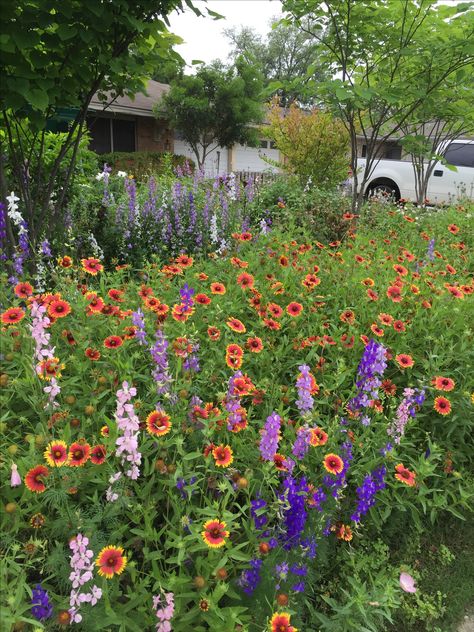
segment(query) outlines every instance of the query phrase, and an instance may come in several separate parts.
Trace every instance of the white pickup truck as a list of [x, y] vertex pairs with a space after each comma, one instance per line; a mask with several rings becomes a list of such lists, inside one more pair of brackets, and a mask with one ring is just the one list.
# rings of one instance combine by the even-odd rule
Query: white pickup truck
[[[474, 201], [474, 140], [456, 140], [447, 145], [441, 146], [438, 150], [439, 155], [444, 155], [445, 162], [456, 167], [456, 171], [448, 169], [445, 164], [438, 162], [435, 166], [428, 184], [427, 197], [430, 203], [435, 204], [453, 201], [459, 198], [468, 198]], [[375, 166], [368, 182], [364, 188], [364, 195], [369, 196], [380, 194], [393, 196], [396, 200], [402, 199], [416, 201], [415, 188], [415, 176], [411, 161], [387, 160], [382, 159]], [[358, 162], [359, 182], [365, 168], [365, 161], [362, 157]]]

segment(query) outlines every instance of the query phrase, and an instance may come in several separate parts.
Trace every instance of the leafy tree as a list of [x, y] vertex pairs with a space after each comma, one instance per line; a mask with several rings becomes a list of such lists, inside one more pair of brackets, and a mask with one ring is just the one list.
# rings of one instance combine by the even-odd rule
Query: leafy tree
[[[351, 165], [354, 175], [353, 208], [361, 204], [365, 187], [380, 157], [377, 150], [383, 142], [395, 134], [424, 101], [449, 78], [462, 82], [466, 79], [463, 69], [474, 60], [474, 29], [472, 3], [465, 3], [454, 6], [439, 5], [436, 0], [328, 0], [323, 3], [316, 0], [283, 0], [283, 8], [288, 14], [286, 20], [325, 46], [332, 78], [318, 85], [318, 95], [335, 114], [340, 117], [349, 133], [351, 144]], [[357, 140], [359, 135], [363, 137], [367, 149], [363, 174], [358, 175]]]
[[[474, 133], [474, 82], [470, 82], [465, 85], [460, 84], [456, 81], [447, 80], [443, 86], [426, 98], [420, 107], [401, 127], [404, 136], [401, 140], [404, 149], [410, 154], [415, 176], [415, 188], [417, 204], [423, 205], [427, 195], [428, 184], [437, 163], [444, 160], [444, 155], [451, 141], [462, 137], [466, 135]], [[467, 76], [474, 76], [474, 66], [466, 69]]]
[[195, 156], [198, 167], [202, 168], [208, 154], [219, 146], [229, 148], [236, 143], [255, 145], [258, 140], [258, 130], [251, 124], [261, 122], [263, 115], [263, 106], [261, 98], [262, 83], [258, 70], [239, 57], [234, 67], [226, 67], [219, 61], [207, 66], [201, 66], [195, 75], [178, 78], [172, 82], [170, 90], [157, 105], [156, 112], [160, 117], [165, 116], [174, 128], [180, 131], [184, 140], [190, 145]]
[[304, 111], [293, 104], [286, 110], [280, 107], [278, 99], [274, 99], [268, 115], [269, 127], [265, 126], [265, 135], [274, 140], [278, 148], [283, 154], [286, 160], [280, 167], [289, 172], [298, 176], [303, 186], [309, 181], [318, 188], [333, 188], [342, 182], [347, 176], [347, 172], [349, 156], [349, 136], [342, 122], [334, 117], [330, 113], [315, 109], [308, 111]]
[[175, 79], [183, 75], [185, 69], [186, 63], [184, 59], [174, 51], [170, 51], [170, 58], [159, 63], [159, 65], [155, 68], [151, 78], [156, 81], [166, 84], [170, 84]]
[[281, 106], [286, 106], [295, 101], [306, 104], [312, 101], [314, 97], [314, 90], [309, 90], [312, 84], [323, 79], [326, 75], [320, 57], [321, 46], [313, 40], [311, 36], [291, 24], [278, 23], [275, 17], [270, 23], [272, 27], [264, 38], [252, 28], [245, 27], [225, 29], [224, 33], [233, 47], [229, 56], [232, 60], [241, 55], [248, 63], [257, 65], [263, 77], [268, 96], [279, 95]]
[[[22, 211], [29, 225], [30, 235], [33, 241], [45, 230], [49, 233], [60, 224], [61, 214], [71, 180], [89, 103], [96, 92], [103, 96], [107, 90], [114, 95], [132, 95], [144, 88], [144, 78], [149, 77], [157, 66], [170, 58], [171, 46], [180, 39], [166, 31], [168, 13], [176, 9], [183, 10], [183, 0], [117, 0], [110, 2], [63, 0], [59, 3], [52, 0], [19, 0], [15, 2], [2, 2], [2, 24], [0, 34], [1, 65], [0, 72], [5, 89], [1, 93], [2, 128], [0, 132], [0, 191], [3, 199], [12, 188], [20, 195]], [[68, 132], [63, 138], [53, 161], [45, 162], [45, 136], [52, 121], [62, 116], [70, 121]], [[187, 5], [202, 15], [189, 0], [184, 0]]]

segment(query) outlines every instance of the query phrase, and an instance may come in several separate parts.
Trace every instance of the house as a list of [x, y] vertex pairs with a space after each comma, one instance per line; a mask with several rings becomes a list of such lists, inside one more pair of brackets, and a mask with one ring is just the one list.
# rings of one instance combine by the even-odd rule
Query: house
[[153, 107], [169, 89], [168, 85], [153, 81], [149, 81], [147, 87], [147, 94], [137, 93], [133, 99], [127, 96], [112, 98], [105, 103], [99, 100], [95, 94], [91, 101], [87, 117], [87, 124], [91, 138], [90, 148], [99, 154], [117, 151], [124, 152], [144, 151], [173, 152], [173, 132], [168, 126], [166, 121], [157, 119], [153, 112]]
[[[156, 104], [169, 89], [167, 85], [149, 79], [146, 89], [146, 94], [136, 94], [134, 98], [124, 97], [111, 98], [105, 104], [94, 96], [90, 104], [87, 123], [91, 138], [90, 148], [100, 154], [115, 151], [133, 152], [142, 151], [169, 152], [195, 159], [193, 152], [181, 136], [178, 130], [172, 130], [165, 119], [156, 119], [153, 109]], [[206, 159], [204, 169], [208, 176], [234, 172], [260, 173], [266, 171], [275, 172], [279, 170], [263, 160], [262, 155], [280, 163], [283, 159], [271, 140], [262, 136], [259, 147], [255, 148], [236, 144], [230, 149], [218, 147], [212, 151]]]

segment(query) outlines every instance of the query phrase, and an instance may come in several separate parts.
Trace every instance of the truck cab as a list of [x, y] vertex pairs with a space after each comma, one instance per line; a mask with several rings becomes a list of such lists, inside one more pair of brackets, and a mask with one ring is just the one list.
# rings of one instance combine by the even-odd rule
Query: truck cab
[[[427, 196], [430, 203], [437, 204], [455, 201], [457, 199], [464, 197], [474, 200], [474, 140], [459, 139], [451, 142], [442, 144], [438, 149], [438, 154], [443, 155], [447, 164], [456, 167], [455, 171], [448, 168], [446, 164], [438, 162], [435, 166], [428, 184]], [[376, 165], [368, 182], [365, 186], [364, 194], [368, 197], [378, 194], [390, 195], [397, 200], [402, 199], [415, 201], [415, 177], [411, 161], [391, 160], [380, 160]]]

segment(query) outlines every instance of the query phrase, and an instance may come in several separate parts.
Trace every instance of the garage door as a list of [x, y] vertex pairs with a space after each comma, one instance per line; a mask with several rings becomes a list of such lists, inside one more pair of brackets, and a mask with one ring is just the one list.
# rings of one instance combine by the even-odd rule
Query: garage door
[[[208, 177], [213, 177], [222, 174], [227, 173], [228, 168], [227, 161], [228, 151], [224, 148], [217, 148], [210, 153], [206, 158], [204, 166], [205, 175]], [[174, 142], [174, 154], [188, 157], [196, 163], [195, 155], [189, 145], [183, 141], [175, 139]]]
[[273, 160], [279, 161], [279, 150], [268, 147], [255, 148], [239, 145], [234, 146], [234, 169], [237, 171], [242, 171], [259, 172], [268, 171], [277, 172], [278, 168], [271, 165], [264, 161], [261, 156], [264, 155]]

